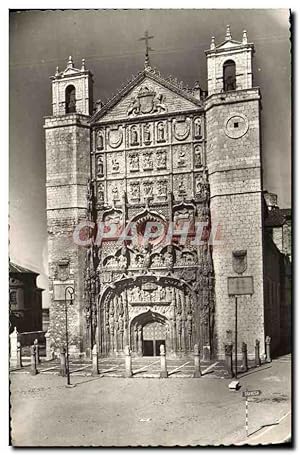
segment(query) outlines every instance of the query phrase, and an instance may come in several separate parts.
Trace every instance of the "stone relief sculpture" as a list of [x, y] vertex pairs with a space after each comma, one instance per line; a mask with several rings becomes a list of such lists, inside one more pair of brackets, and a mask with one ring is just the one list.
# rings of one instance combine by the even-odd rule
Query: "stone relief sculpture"
[[186, 163], [186, 153], [184, 149], [181, 149], [179, 152], [178, 156], [178, 160], [177, 161], [178, 167], [185, 167]]
[[115, 158], [112, 158], [112, 171], [116, 173], [119, 172], [120, 167], [119, 160], [118, 162], [117, 158], [113, 157]]
[[166, 140], [166, 126], [163, 122], [159, 122], [157, 126], [157, 141], [158, 143], [165, 142]]
[[153, 169], [153, 163], [152, 156], [152, 152], [145, 152], [143, 158], [144, 159], [143, 166], [145, 170], [149, 170]]
[[129, 107], [127, 113], [128, 116], [135, 116], [143, 114], [158, 113], [166, 111], [166, 107], [164, 103], [164, 98], [163, 94], [159, 93], [145, 85], [140, 88], [137, 96], [131, 98], [130, 106]]
[[130, 194], [132, 199], [139, 199], [140, 197], [140, 189], [139, 182], [131, 182], [130, 185]]
[[194, 137], [198, 139], [202, 137], [201, 118], [196, 118], [194, 121]]
[[156, 156], [157, 168], [160, 169], [165, 169], [166, 167], [167, 160], [166, 151], [164, 150], [159, 150], [156, 152]]
[[133, 125], [130, 130], [130, 143], [132, 146], [136, 146], [139, 145], [139, 141], [138, 128], [136, 125]]
[[122, 126], [118, 126], [116, 127], [112, 127], [108, 129], [108, 142], [111, 148], [118, 148], [121, 144], [123, 140], [123, 133]]
[[145, 124], [143, 129], [144, 135], [144, 141], [145, 145], [147, 145], [151, 144], [151, 124]]
[[167, 181], [165, 180], [159, 180], [157, 183], [157, 192], [158, 196], [163, 196], [164, 198], [167, 194]]
[[103, 177], [104, 173], [104, 172], [103, 156], [99, 155], [97, 158], [96, 165], [96, 170], [98, 179], [99, 178]]
[[97, 193], [98, 201], [99, 203], [103, 203], [104, 201], [104, 187], [103, 183], [100, 183], [98, 186]]
[[104, 133], [101, 129], [97, 131], [96, 136], [96, 146], [97, 150], [103, 150], [104, 146]]
[[137, 153], [129, 155], [129, 170], [132, 171], [138, 171], [139, 169], [139, 157]]
[[204, 157], [203, 147], [201, 145], [197, 145], [196, 147], [195, 145], [194, 155], [195, 161], [195, 167], [201, 167], [205, 166]]
[[178, 120], [174, 120], [173, 125], [173, 129], [175, 138], [180, 141], [186, 140], [189, 135], [190, 131], [190, 119], [188, 118], [186, 119]]

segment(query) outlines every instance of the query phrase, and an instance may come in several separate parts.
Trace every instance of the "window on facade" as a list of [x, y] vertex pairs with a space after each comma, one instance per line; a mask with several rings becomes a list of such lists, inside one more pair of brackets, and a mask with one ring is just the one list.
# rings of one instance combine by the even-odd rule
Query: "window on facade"
[[223, 68], [223, 85], [224, 91], [236, 90], [236, 66], [234, 62], [235, 61], [229, 60], [224, 63]]
[[11, 309], [16, 309], [17, 303], [17, 294], [16, 290], [11, 290], [9, 294], [10, 298], [10, 305]]
[[75, 87], [72, 85], [71, 85], [66, 88], [66, 113], [72, 113], [76, 112], [76, 94]]

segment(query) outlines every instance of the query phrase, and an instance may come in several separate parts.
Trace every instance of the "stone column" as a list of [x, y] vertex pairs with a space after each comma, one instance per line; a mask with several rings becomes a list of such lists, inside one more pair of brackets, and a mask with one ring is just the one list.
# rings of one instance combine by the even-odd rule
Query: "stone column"
[[124, 350], [125, 358], [125, 377], [130, 378], [128, 377], [132, 377], [132, 364], [131, 351], [128, 345], [126, 345]]
[[45, 333], [46, 347], [46, 358], [47, 360], [51, 360], [53, 359], [52, 355], [53, 355], [51, 350], [50, 341], [50, 335], [48, 331]]
[[243, 372], [247, 372], [248, 371], [248, 367], [247, 350], [247, 344], [243, 342], [242, 345], [242, 370]]
[[31, 364], [30, 373], [31, 375], [35, 375], [38, 374], [36, 358], [36, 346], [34, 345], [33, 344], [30, 348], [31, 360]]
[[235, 376], [233, 374], [232, 355], [233, 347], [232, 343], [227, 343], [229, 344], [225, 344], [225, 363], [226, 369], [230, 377], [231, 377]]
[[13, 332], [10, 335], [10, 367], [12, 367], [12, 368], [17, 366], [17, 351], [18, 333], [16, 327], [15, 327]]
[[202, 376], [200, 366], [200, 357], [199, 346], [200, 345], [196, 344], [194, 346], [194, 372], [193, 377], [195, 378], [199, 378]]
[[39, 348], [38, 339], [35, 339], [34, 342], [34, 344], [36, 348], [35, 353], [36, 351], [36, 363], [39, 364], [40, 362], [40, 357]]
[[260, 354], [260, 341], [257, 339], [256, 338], [255, 345], [255, 364], [256, 366], [260, 366], [261, 365]]
[[60, 353], [60, 375], [62, 376], [66, 376], [67, 372], [66, 359], [66, 352], [65, 348], [61, 348]]
[[270, 349], [271, 337], [267, 336], [266, 337], [266, 341], [265, 339], [266, 345], [266, 361], [267, 363], [271, 363], [272, 359], [271, 358], [271, 353]]
[[98, 366], [98, 353], [97, 344], [95, 344], [92, 351], [92, 376], [96, 376], [100, 374]]
[[161, 369], [160, 374], [160, 378], [167, 378], [168, 376], [166, 360], [166, 356], [165, 347], [164, 345], [160, 345], [160, 363]]
[[22, 368], [23, 364], [22, 366], [22, 347], [20, 342], [17, 342], [17, 368]]

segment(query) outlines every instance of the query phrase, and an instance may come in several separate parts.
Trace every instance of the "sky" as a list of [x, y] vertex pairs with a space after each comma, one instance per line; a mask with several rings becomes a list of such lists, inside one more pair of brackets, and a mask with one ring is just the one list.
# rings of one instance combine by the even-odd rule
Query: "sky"
[[[155, 37], [151, 41], [151, 62], [164, 76], [173, 75], [191, 87], [197, 79], [203, 89], [207, 89], [205, 50], [209, 48], [211, 36], [215, 36], [217, 45], [225, 39], [226, 24], [230, 24], [233, 39], [241, 40], [244, 28], [248, 33], [248, 40], [255, 44], [254, 71], [254, 86], [261, 87], [262, 101], [262, 144], [264, 189], [278, 194], [279, 205], [283, 208], [291, 207], [291, 66], [289, 16], [288, 10], [148, 10], [107, 10], [23, 11], [10, 13], [10, 25], [9, 124], [9, 182], [10, 260], [40, 273], [38, 285], [47, 289], [47, 241], [45, 181], [46, 177], [44, 132], [43, 128], [44, 116], [51, 115], [51, 85], [50, 76], [54, 75], [56, 66], [62, 70], [66, 67], [68, 56], [72, 55], [76, 67], [80, 67], [81, 59], [86, 58], [86, 66], [94, 75], [94, 99], [108, 100], [126, 80], [143, 69], [144, 57], [143, 42], [138, 40], [146, 30]], [[47, 305], [48, 297], [46, 291], [43, 304]]]

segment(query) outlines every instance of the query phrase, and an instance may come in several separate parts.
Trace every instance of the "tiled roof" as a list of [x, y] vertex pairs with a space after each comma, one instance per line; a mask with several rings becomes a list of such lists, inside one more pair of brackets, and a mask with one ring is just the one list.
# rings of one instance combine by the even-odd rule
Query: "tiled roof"
[[38, 273], [15, 264], [11, 262], [9, 264], [9, 273], [26, 273], [38, 275]]

